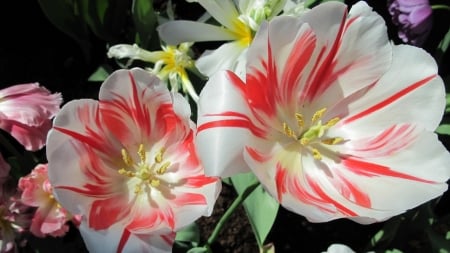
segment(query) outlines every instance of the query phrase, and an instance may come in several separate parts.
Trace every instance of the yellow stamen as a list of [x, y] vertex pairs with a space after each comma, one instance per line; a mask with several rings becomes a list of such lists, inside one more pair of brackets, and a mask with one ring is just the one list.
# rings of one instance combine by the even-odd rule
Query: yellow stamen
[[153, 187], [157, 187], [160, 186], [160, 180], [156, 179], [152, 179], [150, 183]]
[[142, 144], [140, 144], [138, 150], [138, 152], [137, 152], [141, 160], [141, 162], [145, 162], [146, 160], [146, 153], [144, 147], [144, 145]]
[[128, 150], [123, 149], [121, 150], [122, 158], [124, 162], [127, 166], [131, 166], [133, 163], [133, 161], [131, 157], [127, 151]]
[[300, 139], [300, 143], [303, 145], [305, 145], [309, 144], [310, 140], [310, 139], [304, 137]]
[[335, 145], [341, 143], [344, 139], [340, 137], [334, 137], [336, 138], [332, 138], [321, 140], [322, 143], [328, 145]]
[[340, 121], [340, 118], [338, 117], [336, 117], [331, 119], [324, 125], [328, 128], [330, 128], [335, 125]]
[[140, 184], [139, 184], [135, 186], [134, 193], [137, 194], [141, 193], [142, 192], [142, 188]]
[[321, 118], [322, 118], [322, 117], [324, 114], [326, 110], [326, 108], [323, 108], [315, 112], [313, 116], [311, 121], [313, 122], [311, 123], [314, 123]]
[[293, 130], [284, 122], [283, 125], [283, 129], [285, 134], [289, 137], [295, 137]]
[[171, 164], [170, 162], [165, 162], [160, 168], [156, 170], [157, 174], [159, 174], [160, 175], [165, 173], [167, 169]]
[[304, 124], [304, 122], [303, 115], [299, 113], [296, 113], [295, 115], [297, 122], [299, 128], [303, 128]]
[[118, 170], [118, 173], [122, 175], [126, 175], [128, 171], [126, 169], [122, 168]]
[[165, 148], [161, 148], [157, 154], [156, 154], [155, 158], [155, 162], [157, 163], [161, 163], [163, 159], [163, 155], [165, 151]]
[[323, 159], [322, 158], [322, 155], [321, 154], [317, 149], [313, 148], [312, 151], [312, 152], [314, 159], [319, 160]]

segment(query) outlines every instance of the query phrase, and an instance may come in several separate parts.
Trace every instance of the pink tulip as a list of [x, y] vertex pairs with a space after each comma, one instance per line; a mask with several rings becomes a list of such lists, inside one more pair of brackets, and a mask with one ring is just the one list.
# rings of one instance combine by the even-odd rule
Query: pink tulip
[[220, 182], [218, 178], [204, 176], [204, 170], [198, 159], [194, 145], [195, 125], [190, 119], [190, 107], [186, 100], [178, 93], [171, 93], [158, 78], [141, 69], [115, 71], [100, 87], [99, 101], [87, 99], [72, 101], [66, 104], [54, 120], [54, 128], [50, 131], [47, 142], [47, 156], [49, 163], [49, 177], [57, 199], [70, 213], [83, 215], [80, 229], [88, 248], [92, 252], [153, 252], [154, 246], [170, 253], [172, 242], [172, 232], [184, 227], [203, 215], [209, 215], [220, 190]]
[[433, 24], [432, 8], [428, 0], [388, 0], [388, 9], [394, 23], [398, 28], [398, 36], [403, 42], [418, 46], [420, 46], [424, 43], [431, 31]]
[[16, 85], [0, 90], [0, 128], [11, 134], [20, 143], [28, 150], [33, 151], [41, 149], [45, 144], [47, 134], [51, 127], [51, 120], [59, 110], [62, 99], [60, 94], [51, 94], [45, 87], [40, 87], [38, 83], [24, 84]]
[[249, 49], [246, 81], [231, 72], [221, 72], [210, 79], [200, 94], [197, 145], [207, 175], [228, 176], [241, 172], [253, 171], [267, 191], [285, 207], [315, 222], [323, 222], [340, 218], [350, 218], [362, 224], [385, 220], [441, 195], [448, 188], [446, 183], [450, 175], [450, 155], [433, 132], [439, 124], [445, 107], [445, 95], [443, 81], [437, 74], [437, 67], [433, 58], [420, 48], [404, 45], [395, 46], [389, 42], [384, 20], [362, 1], [354, 5], [348, 14], [346, 5], [336, 2], [327, 2], [316, 7], [299, 18], [289, 17], [277, 17], [262, 26]]
[[24, 177], [20, 178], [18, 186], [21, 191], [22, 191], [21, 198], [22, 203], [32, 207], [37, 207], [31, 225], [30, 230], [36, 237], [45, 237], [46, 235], [50, 235], [56, 237], [65, 235], [69, 228], [66, 222], [74, 218], [76, 223], [77, 218], [72, 216], [63, 208], [60, 205], [55, 199], [52, 192], [52, 188], [48, 179], [47, 164], [38, 164], [30, 174]]

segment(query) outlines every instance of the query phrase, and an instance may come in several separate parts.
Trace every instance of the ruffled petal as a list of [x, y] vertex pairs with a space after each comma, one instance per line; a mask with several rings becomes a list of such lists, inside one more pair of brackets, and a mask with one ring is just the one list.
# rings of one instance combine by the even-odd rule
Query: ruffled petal
[[232, 30], [235, 25], [234, 21], [236, 20], [239, 15], [239, 13], [235, 5], [233, 0], [209, 1], [211, 0], [193, 0], [193, 2], [197, 2], [216, 20], [222, 25]]
[[52, 126], [51, 120], [44, 121], [41, 125], [36, 125], [32, 126], [15, 121], [17, 120], [1, 119], [0, 122], [0, 128], [9, 133], [27, 150], [32, 151], [36, 151], [41, 149], [45, 146], [46, 140], [47, 135]]
[[244, 85], [240, 79], [232, 72], [219, 72], [210, 79], [201, 92], [199, 101], [198, 124], [198, 131], [196, 141], [197, 148], [199, 156], [205, 168], [205, 173], [208, 175], [220, 176], [224, 177], [241, 172], [247, 172], [248, 168], [243, 160], [242, 153], [245, 145], [252, 130], [251, 122], [248, 116], [250, 113], [247, 102], [245, 101], [243, 91]]
[[96, 231], [88, 228], [85, 222], [82, 222], [80, 226], [80, 231], [87, 248], [90, 252], [94, 253], [107, 252], [136, 253], [143, 252], [141, 253], [153, 252], [158, 253], [167, 252], [171, 252], [175, 234], [170, 232], [164, 233], [159, 233], [147, 235], [139, 235], [133, 234], [126, 230], [125, 230], [118, 224], [107, 230]]
[[[66, 104], [54, 120], [54, 129], [51, 130], [47, 138], [47, 146], [46, 150], [47, 154], [49, 179], [55, 191], [55, 196], [62, 205], [72, 214], [87, 214], [86, 206], [90, 206], [95, 196], [107, 196], [116, 190], [121, 190], [117, 180], [120, 180], [119, 174], [115, 171], [110, 171], [110, 166], [114, 164], [114, 160], [121, 159], [120, 150], [121, 146], [111, 138], [106, 138], [106, 131], [102, 130], [102, 124], [89, 124], [92, 122], [98, 122], [98, 102], [86, 99], [72, 101]], [[104, 158], [110, 163], [105, 163]], [[116, 157], [110, 156], [116, 153]]]
[[214, 51], [205, 51], [201, 56], [196, 62], [196, 66], [200, 72], [206, 76], [210, 77], [220, 70], [231, 70], [241, 77], [245, 77], [245, 65], [247, 57], [246, 56], [246, 48], [240, 42], [236, 41], [237, 42], [232, 42], [226, 43], [222, 45]]
[[385, 129], [394, 124], [401, 123], [410, 123], [424, 127], [428, 131], [434, 131], [438, 125], [442, 117], [445, 105], [445, 93], [442, 79], [437, 74], [437, 67], [432, 57], [424, 51], [418, 48], [405, 45], [393, 47], [393, 61], [389, 71], [376, 83], [357, 97], [350, 97], [340, 103], [334, 110], [340, 116], [346, 116], [336, 127], [345, 136], [349, 138], [354, 138], [363, 135], [369, 135]]

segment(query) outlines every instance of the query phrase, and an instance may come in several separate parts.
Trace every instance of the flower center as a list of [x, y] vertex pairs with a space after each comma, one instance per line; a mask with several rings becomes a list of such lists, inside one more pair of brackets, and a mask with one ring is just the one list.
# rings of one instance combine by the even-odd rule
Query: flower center
[[340, 118], [336, 117], [331, 119], [324, 124], [322, 122], [322, 118], [326, 111], [326, 108], [322, 108], [314, 113], [311, 119], [310, 123], [305, 124], [304, 117], [302, 114], [298, 113], [295, 114], [296, 123], [296, 127], [297, 131], [293, 130], [285, 121], [283, 124], [283, 133], [287, 136], [294, 139], [304, 147], [311, 152], [314, 158], [318, 160], [322, 160], [322, 155], [317, 147], [321, 144], [330, 145], [335, 145], [341, 143], [344, 139], [340, 137], [335, 137], [329, 138], [325, 136], [327, 130], [339, 122]]
[[253, 38], [253, 34], [251, 28], [244, 22], [240, 19], [238, 18], [234, 20], [234, 24], [235, 28], [233, 32], [236, 36], [238, 41], [245, 47], [249, 46]]
[[168, 160], [164, 162], [163, 156], [166, 149], [161, 148], [156, 154], [152, 162], [147, 161], [147, 156], [144, 145], [140, 143], [137, 153], [139, 157], [139, 162], [134, 162], [132, 158], [125, 148], [121, 150], [123, 160], [127, 168], [122, 168], [118, 170], [118, 173], [127, 177], [132, 178], [139, 179], [138, 183], [134, 187], [134, 193], [137, 194], [142, 193], [144, 187], [151, 187], [156, 188], [160, 186], [160, 181], [159, 176], [163, 175], [171, 164]]

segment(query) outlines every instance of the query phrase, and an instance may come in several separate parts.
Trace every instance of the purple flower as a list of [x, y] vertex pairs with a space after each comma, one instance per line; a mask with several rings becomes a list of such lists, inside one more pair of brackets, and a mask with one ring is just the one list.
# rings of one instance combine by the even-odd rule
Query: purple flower
[[432, 9], [428, 0], [388, 0], [388, 9], [394, 24], [399, 27], [398, 36], [403, 42], [414, 45], [420, 46], [424, 43], [430, 32], [432, 25]]

